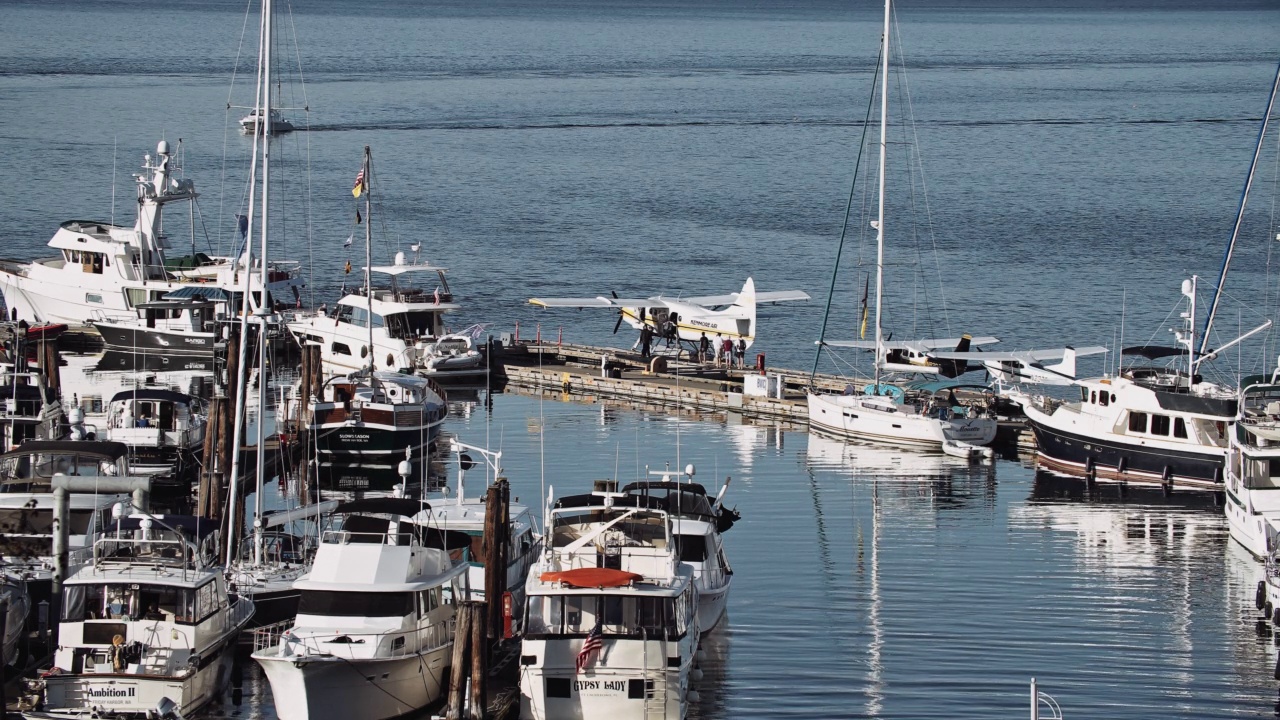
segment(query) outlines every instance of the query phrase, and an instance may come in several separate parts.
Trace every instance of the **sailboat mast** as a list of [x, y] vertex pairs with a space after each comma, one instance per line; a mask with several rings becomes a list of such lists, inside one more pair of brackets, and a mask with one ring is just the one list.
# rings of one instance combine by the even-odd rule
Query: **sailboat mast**
[[371, 278], [372, 269], [371, 260], [371, 199], [369, 189], [371, 182], [371, 151], [370, 146], [365, 146], [364, 163], [365, 204], [366, 254], [365, 291], [368, 307], [367, 322], [369, 349], [369, 363], [370, 381], [372, 382], [376, 364], [374, 353], [372, 315], [373, 317]]
[[[247, 390], [246, 365], [248, 326], [251, 298], [252, 257], [250, 239], [253, 235], [255, 215], [253, 211], [256, 200], [258, 155], [261, 123], [255, 122], [250, 172], [250, 193], [246, 211], [246, 226], [242, 256], [244, 260], [244, 279], [240, 311], [241, 316], [234, 412], [232, 450], [228, 496], [228, 515], [226, 545], [226, 565], [230, 566], [236, 558], [236, 539], [239, 530], [236, 526], [239, 499], [240, 465], [243, 426], [241, 409], [245, 407]], [[260, 25], [257, 87], [255, 91], [255, 110], [262, 107], [262, 77], [263, 55], [266, 51], [267, 42], [264, 36], [267, 0], [263, 0], [264, 10]], [[236, 257], [232, 263], [240, 263], [240, 257]]]
[[265, 473], [264, 423], [266, 415], [267, 377], [267, 325], [270, 302], [268, 296], [268, 210], [271, 124], [271, 55], [272, 23], [271, 0], [263, 0], [263, 18], [265, 48], [263, 52], [262, 87], [263, 100], [262, 113], [257, 120], [261, 130], [263, 149], [261, 206], [260, 285], [260, 298], [256, 312], [258, 323], [258, 419], [256, 425], [256, 480], [254, 530], [254, 565], [260, 565], [263, 558], [262, 516]]
[[884, 227], [885, 177], [887, 146], [887, 102], [891, 0], [885, 0], [881, 61], [882, 60], [879, 154], [879, 176], [877, 220], [875, 225], [877, 232], [876, 291], [875, 312], [876, 316], [875, 333], [874, 384], [876, 394], [879, 394], [879, 388], [882, 357], [884, 353], [882, 324], [881, 320], [884, 258]]

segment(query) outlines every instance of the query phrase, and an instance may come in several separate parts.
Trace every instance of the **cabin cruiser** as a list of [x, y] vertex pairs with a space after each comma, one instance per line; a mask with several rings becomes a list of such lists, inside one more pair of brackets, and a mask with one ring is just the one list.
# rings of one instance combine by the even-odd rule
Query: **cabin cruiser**
[[699, 599], [692, 568], [679, 560], [672, 520], [657, 498], [620, 494], [609, 489], [617, 486], [605, 480], [604, 489], [591, 494], [565, 497], [546, 510], [546, 542], [542, 555], [528, 576], [525, 633], [521, 646], [521, 717], [526, 720], [607, 718], [611, 720], [657, 717], [684, 718], [688, 707], [691, 677], [699, 640]]
[[391, 465], [408, 450], [412, 460], [422, 460], [436, 437], [449, 409], [444, 392], [429, 379], [393, 372], [379, 372], [330, 377], [320, 389], [319, 396], [310, 398], [302, 425], [305, 433], [322, 460], [372, 461], [381, 460]]
[[[272, 108], [268, 114], [270, 125], [270, 136], [294, 131], [295, 127], [291, 122], [284, 118], [278, 109]], [[254, 108], [250, 113], [239, 120], [239, 124], [243, 132], [251, 134], [257, 130], [257, 125], [261, 116], [261, 108]]]
[[[217, 310], [219, 303], [204, 299], [204, 294], [190, 299], [168, 297], [155, 301], [135, 304], [136, 316], [96, 316], [89, 322], [102, 337], [106, 349], [124, 352], [161, 354], [169, 356], [192, 355], [213, 357], [217, 337]], [[207, 288], [225, 298], [226, 294], [217, 288]]]
[[468, 542], [414, 523], [411, 519], [430, 508], [423, 502], [400, 497], [362, 499], [341, 504], [333, 511], [341, 526], [324, 531], [310, 572], [294, 584], [301, 594], [296, 621], [256, 630], [253, 657], [262, 667], [270, 684], [279, 720], [306, 720], [310, 718], [358, 718], [372, 720], [396, 717], [422, 708], [442, 698], [444, 675], [451, 661], [456, 603], [467, 598], [467, 564], [454, 562], [449, 553]]
[[956, 454], [985, 455], [981, 448], [995, 439], [997, 420], [985, 387], [962, 383], [932, 382], [908, 383], [902, 387], [884, 383], [866, 385], [859, 395], [850, 389], [844, 395], [808, 393], [809, 427], [845, 438]]
[[649, 472], [658, 480], [632, 482], [624, 486], [622, 492], [634, 496], [658, 499], [672, 518], [672, 529], [682, 562], [692, 567], [698, 594], [698, 623], [700, 631], [705, 634], [717, 627], [724, 615], [734, 572], [726, 559], [722, 536], [741, 517], [737, 511], [722, 507], [723, 495], [728, 486], [727, 482], [716, 497], [709, 496], [705, 487], [692, 481], [694, 466], [690, 464], [685, 467], [683, 480], [670, 470]]
[[1226, 512], [1231, 536], [1255, 557], [1269, 562], [1280, 549], [1280, 369], [1270, 377], [1258, 376], [1246, 378], [1242, 384], [1238, 419], [1229, 434], [1229, 446], [1226, 467]]
[[217, 522], [189, 516], [136, 515], [120, 519], [107, 535], [94, 542], [92, 561], [66, 579], [54, 665], [41, 673], [37, 709], [25, 715], [29, 718], [149, 718], [174, 714], [187, 715], [220, 696], [230, 680], [235, 639], [253, 615], [253, 603], [228, 592], [222, 570], [215, 565], [218, 545]]
[[[101, 221], [73, 220], [64, 222], [48, 244], [58, 255], [32, 261], [0, 260], [0, 291], [10, 312], [28, 322], [51, 322], [86, 328], [91, 318], [131, 316], [141, 304], [156, 301], [183, 287], [217, 288], [229, 293], [244, 289], [244, 272], [250, 271], [251, 306], [262, 305], [262, 286], [248, 250], [239, 257], [212, 258], [201, 254], [187, 259], [169, 259], [170, 240], [162, 233], [162, 211], [166, 205], [184, 200], [193, 203], [197, 195], [192, 181], [174, 176], [179, 169], [169, 142], [160, 141], [155, 158], [147, 155], [137, 180], [139, 217], [133, 227], [117, 226]], [[287, 298], [292, 305], [302, 284], [299, 263], [272, 263], [268, 269], [268, 307]]]
[[[389, 285], [345, 294], [330, 315], [320, 314], [298, 319], [288, 325], [290, 331], [302, 342], [320, 345], [322, 361], [330, 372], [347, 372], [367, 367], [370, 347], [378, 369], [417, 374], [436, 378], [473, 376], [487, 373], [484, 356], [475, 343], [484, 326], [474, 325], [462, 332], [450, 333], [444, 324], [444, 315], [460, 310], [445, 278], [446, 268], [407, 262], [404, 252], [397, 252], [393, 266], [372, 266], [372, 274], [389, 279]], [[437, 283], [434, 291], [406, 285], [406, 279], [417, 276], [429, 277]]]
[[207, 416], [204, 401], [197, 397], [167, 389], [151, 387], [142, 387], [120, 391], [111, 398], [107, 406], [106, 439], [121, 442], [129, 447], [132, 472], [137, 475], [149, 475], [173, 485], [188, 488], [198, 472], [205, 437]]

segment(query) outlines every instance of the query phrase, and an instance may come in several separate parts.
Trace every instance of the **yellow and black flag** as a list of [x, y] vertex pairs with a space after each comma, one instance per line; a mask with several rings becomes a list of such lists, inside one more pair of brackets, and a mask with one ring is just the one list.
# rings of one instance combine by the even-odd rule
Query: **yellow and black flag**
[[868, 318], [868, 309], [869, 275], [864, 286], [864, 292], [861, 305], [861, 316], [860, 339], [865, 339], [866, 330]]

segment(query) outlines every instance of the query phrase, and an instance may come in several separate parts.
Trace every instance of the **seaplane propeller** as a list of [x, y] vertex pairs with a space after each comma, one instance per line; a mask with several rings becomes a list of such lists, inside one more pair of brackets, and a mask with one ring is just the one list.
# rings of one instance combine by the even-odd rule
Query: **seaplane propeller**
[[[617, 334], [624, 319], [624, 309], [620, 308], [618, 312], [618, 317], [617, 321], [613, 330], [613, 334]], [[611, 291], [612, 297], [617, 300], [619, 297], [616, 291]]]

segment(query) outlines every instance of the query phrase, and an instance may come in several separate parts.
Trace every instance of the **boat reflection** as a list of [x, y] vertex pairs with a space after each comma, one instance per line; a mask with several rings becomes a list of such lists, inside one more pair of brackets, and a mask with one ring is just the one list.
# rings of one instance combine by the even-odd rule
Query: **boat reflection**
[[702, 659], [697, 666], [702, 673], [702, 679], [692, 685], [698, 693], [698, 700], [689, 704], [687, 719], [692, 720], [727, 717], [728, 699], [727, 689], [730, 663], [730, 653], [733, 634], [730, 614], [726, 611], [716, 631], [705, 635], [701, 639], [699, 649]]
[[107, 351], [98, 358], [94, 369], [100, 371], [133, 371], [214, 373], [218, 367], [214, 357], [171, 356], [117, 351]]

